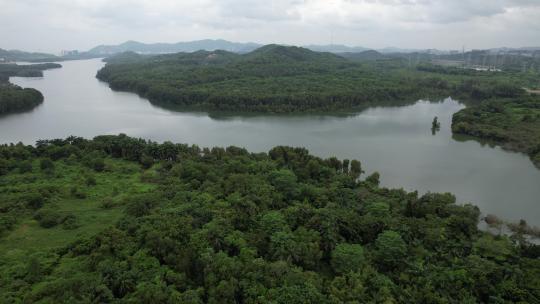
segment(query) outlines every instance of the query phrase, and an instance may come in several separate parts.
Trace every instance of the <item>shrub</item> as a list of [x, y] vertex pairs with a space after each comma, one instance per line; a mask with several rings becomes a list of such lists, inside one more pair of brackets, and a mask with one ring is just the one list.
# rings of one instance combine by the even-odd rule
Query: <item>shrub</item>
[[104, 199], [103, 200], [100, 205], [100, 208], [105, 209], [110, 209], [114, 207], [116, 205], [114, 200], [112, 198], [108, 197]]
[[55, 211], [49, 210], [40, 210], [34, 214], [34, 219], [38, 221], [39, 225], [44, 228], [51, 228], [61, 223], [62, 222], [62, 218], [61, 214]]
[[63, 223], [62, 222], [62, 227], [67, 230], [72, 230], [77, 228], [81, 226], [80, 225], [76, 216], [72, 214], [69, 214], [62, 219]]
[[50, 172], [54, 171], [55, 167], [54, 163], [51, 159], [45, 158], [40, 161], [40, 169], [44, 172]]
[[103, 158], [96, 158], [91, 161], [91, 168], [95, 170], [97, 172], [102, 172], [105, 168], [105, 163]]
[[150, 183], [159, 181], [159, 173], [154, 170], [149, 170], [142, 173], [140, 178], [142, 182], [148, 182]]
[[71, 196], [78, 199], [85, 199], [87, 196], [85, 192], [79, 187], [77, 186], [73, 186], [72, 188], [71, 186], [70, 192]]
[[15, 224], [17, 223], [17, 219], [13, 216], [8, 214], [0, 214], [0, 236], [4, 235], [2, 234], [12, 229]]
[[154, 163], [154, 159], [151, 157], [147, 155], [142, 155], [140, 159], [140, 163], [144, 169], [149, 169]]
[[37, 209], [41, 208], [44, 204], [46, 200], [46, 198], [38, 192], [34, 191], [30, 192], [28, 192], [24, 197], [23, 199], [28, 207], [33, 209]]
[[18, 166], [19, 172], [19, 173], [24, 174], [24, 173], [28, 173], [32, 172], [32, 163], [29, 161], [21, 161]]
[[129, 203], [127, 205], [126, 210], [125, 210], [127, 214], [135, 217], [139, 217], [147, 215], [151, 212], [151, 209], [157, 205], [157, 196], [150, 194], [140, 194], [142, 195], [133, 196], [126, 199]]
[[1, 158], [0, 159], [0, 175], [4, 175], [8, 173], [10, 170], [10, 162], [8, 160]]
[[87, 186], [94, 186], [98, 183], [97, 182], [94, 176], [92, 175], [87, 175], [85, 178], [85, 182]]
[[74, 229], [80, 227], [78, 220], [76, 216], [70, 213], [66, 214], [53, 210], [48, 209], [43, 211], [43, 209], [38, 211], [34, 214], [34, 219], [38, 221], [39, 225], [44, 228], [51, 228], [61, 224], [64, 229]]
[[96, 171], [97, 172], [102, 172], [105, 168], [104, 154], [97, 152], [93, 152], [86, 155], [83, 159], [83, 163], [88, 167]]

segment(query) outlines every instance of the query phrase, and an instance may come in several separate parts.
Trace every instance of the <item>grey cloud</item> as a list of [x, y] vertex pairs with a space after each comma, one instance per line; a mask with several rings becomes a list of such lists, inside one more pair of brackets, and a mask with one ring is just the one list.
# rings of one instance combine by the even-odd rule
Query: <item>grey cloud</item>
[[241, 41], [270, 42], [297, 44], [317, 44], [333, 42], [370, 47], [382, 47], [392, 45], [404, 47], [429, 47], [450, 48], [456, 45], [466, 44], [475, 47], [494, 46], [498, 42], [507, 46], [532, 45], [540, 35], [540, 21], [537, 17], [540, 10], [540, 0], [267, 0], [52, 0], [0, 0], [0, 48], [22, 48], [32, 50], [57, 50], [63, 48], [89, 48], [97, 44], [121, 42], [130, 39], [151, 42], [163, 41], [168, 42], [209, 38], [222, 38]]
[[220, 12], [224, 17], [231, 18], [236, 18], [262, 20], [269, 21], [292, 20], [297, 20], [300, 16], [295, 9], [305, 1], [293, 0], [278, 0], [270, 1], [248, 0], [223, 0], [216, 3]]
[[398, 10], [401, 12], [396, 15], [397, 21], [437, 23], [449, 23], [465, 21], [480, 17], [490, 17], [505, 13], [509, 9], [519, 7], [540, 7], [540, 0], [346, 0], [346, 2], [354, 4], [363, 4], [361, 3], [376, 4], [386, 6], [390, 9]]

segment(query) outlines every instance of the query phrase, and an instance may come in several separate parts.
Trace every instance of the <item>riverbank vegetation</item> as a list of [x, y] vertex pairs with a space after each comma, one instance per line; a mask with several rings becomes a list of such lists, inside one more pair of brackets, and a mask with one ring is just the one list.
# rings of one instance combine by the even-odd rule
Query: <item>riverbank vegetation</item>
[[472, 106], [462, 110], [453, 116], [452, 129], [454, 133], [460, 134], [464, 134], [488, 140], [499, 144], [508, 149], [527, 153], [536, 166], [540, 168], [540, 96], [534, 95], [517, 98], [501, 100], [489, 100], [479, 105]]
[[167, 142], [160, 144], [121, 136], [99, 136], [92, 140], [72, 137], [64, 140], [39, 141], [36, 146], [0, 145], [0, 292], [5, 302], [158, 303], [431, 303], [513, 302], [534, 303], [540, 301], [540, 249], [526, 240], [523, 228], [512, 236], [494, 235], [477, 230], [480, 211], [472, 205], [457, 205], [453, 195], [429, 193], [424, 195], [379, 187], [379, 174], [365, 175], [357, 160], [322, 159], [311, 155], [303, 148], [277, 147], [266, 153], [254, 153], [235, 147], [209, 149]]
[[183, 53], [153, 56], [145, 56], [129, 53], [111, 58], [105, 67], [98, 72], [97, 77], [106, 82], [114, 89], [135, 92], [160, 105], [174, 105], [197, 109], [220, 111], [286, 112], [305, 111], [350, 110], [369, 103], [410, 101], [425, 98], [438, 98], [452, 96], [464, 99], [479, 100], [485, 98], [515, 96], [521, 94], [526, 81], [519, 77], [478, 71], [462, 73], [443, 73], [426, 64], [410, 68], [403, 58], [354, 62], [334, 54], [314, 52], [304, 48], [269, 45], [243, 55], [224, 51]]
[[9, 83], [9, 77], [43, 77], [43, 70], [62, 67], [61, 65], [53, 63], [47, 63], [45, 64], [26, 65], [8, 64], [0, 64], [0, 115], [27, 111], [34, 108], [43, 102], [43, 95], [37, 90], [29, 88], [23, 88]]

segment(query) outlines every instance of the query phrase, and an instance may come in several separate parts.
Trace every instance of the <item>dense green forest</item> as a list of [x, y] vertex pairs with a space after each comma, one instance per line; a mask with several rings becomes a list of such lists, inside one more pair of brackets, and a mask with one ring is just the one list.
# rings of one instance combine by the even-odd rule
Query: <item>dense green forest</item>
[[304, 48], [269, 45], [249, 53], [241, 55], [224, 51], [183, 53], [153, 56], [143, 56], [131, 53], [116, 56], [109, 59], [107, 65], [97, 73], [99, 80], [107, 81], [112, 89], [133, 91], [157, 104], [209, 110], [275, 112], [310, 111], [353, 109], [369, 103], [416, 100], [420, 98], [437, 98], [450, 96], [476, 100], [493, 97], [510, 97], [519, 95], [528, 80], [513, 74], [496, 74], [484, 72], [444, 73], [426, 68], [410, 68], [404, 59], [372, 60], [364, 62], [355, 62], [331, 53], [314, 52]]
[[517, 98], [501, 100], [489, 100], [479, 105], [469, 107], [455, 114], [453, 117], [452, 129], [454, 133], [469, 135], [499, 143], [504, 147], [509, 149], [528, 153], [537, 167], [540, 167], [540, 96], [535, 95]]
[[21, 112], [31, 110], [43, 102], [43, 95], [37, 90], [30, 88], [23, 88], [9, 83], [9, 77], [15, 76], [20, 77], [43, 77], [43, 70], [62, 67], [61, 65], [53, 63], [47, 63], [45, 64], [24, 65], [8, 64], [0, 64], [0, 115]]
[[0, 82], [0, 115], [5, 114], [21, 112], [30, 110], [34, 108], [43, 102], [43, 95], [38, 91], [34, 89], [28, 88], [24, 89], [18, 86], [7, 83]]
[[453, 195], [430, 193], [420, 196], [415, 192], [380, 187], [377, 172], [365, 177], [361, 163], [355, 160], [322, 159], [311, 155], [303, 148], [277, 147], [266, 153], [254, 153], [235, 147], [209, 149], [167, 142], [160, 144], [120, 135], [95, 137], [92, 141], [74, 137], [63, 140], [40, 141], [34, 146], [0, 145], [0, 293], [4, 303], [475, 303], [540, 303], [540, 247], [528, 242], [526, 223], [517, 224], [514, 234], [507, 236], [478, 230], [480, 210], [471, 205], [457, 205]]

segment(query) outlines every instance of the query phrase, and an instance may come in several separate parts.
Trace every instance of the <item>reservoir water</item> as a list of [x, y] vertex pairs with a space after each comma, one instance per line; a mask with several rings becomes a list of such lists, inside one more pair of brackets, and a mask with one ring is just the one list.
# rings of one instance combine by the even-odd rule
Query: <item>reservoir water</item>
[[[491, 213], [508, 220], [524, 219], [531, 224], [540, 226], [540, 170], [536, 169], [526, 155], [505, 151], [500, 148], [483, 145], [476, 141], [453, 138], [450, 128], [452, 114], [465, 107], [451, 98], [437, 102], [419, 101], [412, 105], [397, 107], [372, 107], [358, 113], [347, 115], [239, 115], [216, 116], [205, 113], [177, 112], [155, 106], [134, 94], [111, 91], [107, 84], [97, 80], [94, 75], [105, 64], [97, 59], [93, 60], [62, 62], [63, 68], [44, 72], [44, 78], [10, 78], [11, 82], [21, 86], [34, 88], [42, 92], [45, 98], [44, 103], [31, 112], [0, 117], [0, 143], [20, 142], [32, 144], [39, 139], [62, 138], [73, 135], [91, 138], [96, 135], [124, 133], [131, 136], [155, 140], [196, 144], [202, 147], [234, 145], [244, 147], [253, 152], [265, 152], [277, 145], [304, 146], [312, 153], [322, 157], [333, 156], [360, 160], [367, 175], [377, 170], [381, 175], [381, 183], [385, 186], [425, 192], [450, 192], [456, 195], [459, 203], [473, 202], [484, 214]], [[438, 116], [442, 127], [434, 136], [430, 129], [433, 116]]]

